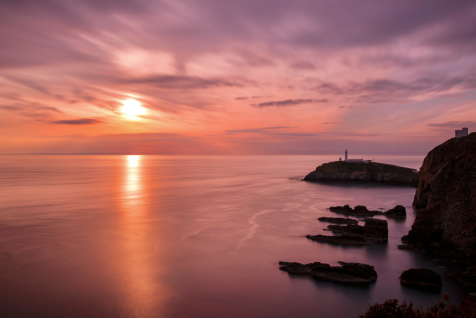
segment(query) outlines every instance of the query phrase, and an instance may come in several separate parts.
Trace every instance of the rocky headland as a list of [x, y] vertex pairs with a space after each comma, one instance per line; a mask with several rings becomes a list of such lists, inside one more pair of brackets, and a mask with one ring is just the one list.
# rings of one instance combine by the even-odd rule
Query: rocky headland
[[425, 158], [420, 172], [419, 181], [413, 203], [413, 207], [417, 210], [414, 224], [408, 234], [401, 239], [405, 245], [400, 245], [399, 248], [413, 250], [417, 252], [428, 253], [446, 258], [454, 263], [460, 263], [465, 270], [457, 274], [458, 278], [468, 286], [476, 287], [476, 235], [476, 132], [467, 136], [458, 138], [453, 138], [434, 148]]
[[279, 261], [280, 269], [292, 274], [307, 275], [319, 280], [329, 281], [342, 283], [363, 284], [367, 284], [376, 281], [378, 276], [373, 266], [359, 263], [348, 263], [340, 261], [338, 263], [342, 266], [331, 266], [327, 264], [316, 262], [308, 264], [303, 264], [295, 262], [289, 262]]
[[394, 165], [372, 162], [359, 162], [338, 161], [334, 162], [326, 163], [317, 167], [316, 170], [305, 176], [304, 181], [334, 181], [357, 182], [364, 182], [388, 184], [394, 185], [417, 186], [419, 178], [417, 172], [409, 168]]
[[307, 235], [306, 238], [316, 241], [323, 242], [346, 245], [362, 245], [384, 243], [388, 241], [388, 224], [386, 220], [382, 220], [370, 218], [364, 218], [365, 225], [363, 226], [354, 224], [344, 225], [329, 225], [327, 229], [335, 233], [343, 234], [340, 236], [312, 235]]

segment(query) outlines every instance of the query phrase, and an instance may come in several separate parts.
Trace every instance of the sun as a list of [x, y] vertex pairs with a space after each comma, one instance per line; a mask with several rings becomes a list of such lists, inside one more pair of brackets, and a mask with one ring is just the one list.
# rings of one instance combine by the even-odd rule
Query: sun
[[132, 99], [128, 99], [123, 102], [123, 106], [121, 108], [120, 112], [126, 116], [130, 118], [134, 118], [139, 115], [145, 115], [146, 111], [146, 109], [142, 107], [139, 101]]

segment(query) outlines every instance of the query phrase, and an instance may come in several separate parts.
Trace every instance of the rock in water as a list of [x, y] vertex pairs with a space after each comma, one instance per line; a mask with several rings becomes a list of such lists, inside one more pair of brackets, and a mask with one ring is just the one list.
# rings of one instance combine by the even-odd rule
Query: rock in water
[[396, 207], [385, 212], [382, 214], [388, 217], [399, 219], [405, 219], [406, 217], [406, 209], [405, 207], [401, 205], [397, 205]]
[[371, 243], [361, 236], [349, 235], [336, 236], [314, 235], [307, 235], [306, 238], [316, 241], [321, 242], [326, 242], [335, 244], [346, 245], [367, 245]]
[[[408, 245], [401, 247], [421, 252], [427, 252], [442, 256], [446, 256], [466, 262], [470, 267], [476, 260], [476, 133], [472, 133], [467, 136], [458, 138], [453, 138], [438, 146], [428, 153], [421, 168], [419, 181], [413, 203], [413, 207], [417, 209], [416, 218], [408, 235], [403, 237], [401, 241]], [[476, 288], [476, 279], [469, 283]], [[470, 274], [472, 270], [468, 268], [469, 278], [476, 278]]]
[[364, 226], [352, 224], [350, 225], [329, 225], [328, 229], [335, 233], [339, 233], [344, 234], [341, 236], [307, 235], [306, 238], [317, 241], [346, 245], [365, 245], [373, 243], [384, 243], [388, 241], [388, 224], [386, 220], [382, 220], [370, 218], [364, 218], [365, 225]]
[[316, 279], [320, 280], [344, 283], [356, 283], [360, 284], [365, 283], [375, 282], [378, 276], [373, 266], [367, 265], [368, 264], [337, 262], [342, 266], [331, 266], [328, 264], [318, 262], [307, 264], [302, 264], [295, 262], [286, 262], [280, 261], [279, 264], [281, 270], [294, 274], [305, 275], [309, 275]]
[[320, 221], [338, 224], [358, 224], [358, 220], [353, 219], [349, 218], [345, 218], [327, 217], [321, 217], [317, 219]]
[[381, 183], [399, 185], [417, 186], [418, 180], [418, 173], [409, 168], [387, 164], [372, 162], [368, 163], [362, 162], [355, 162], [338, 161], [334, 162], [326, 163], [318, 167], [304, 178], [305, 181], [336, 181], [359, 182]]
[[388, 223], [386, 220], [382, 220], [371, 218], [364, 218], [365, 225], [363, 226], [364, 230], [364, 237], [369, 241], [375, 243], [384, 243], [388, 241]]
[[346, 205], [342, 206], [330, 207], [329, 210], [333, 212], [338, 213], [352, 215], [365, 217], [366, 216], [371, 217], [382, 214], [382, 212], [380, 211], [370, 211], [365, 207], [367, 206], [357, 205], [353, 210], [349, 205]]
[[442, 282], [441, 275], [431, 269], [423, 268], [413, 268], [407, 270], [403, 272], [400, 278], [400, 283], [407, 285], [413, 285], [417, 286], [438, 288], [442, 287]]

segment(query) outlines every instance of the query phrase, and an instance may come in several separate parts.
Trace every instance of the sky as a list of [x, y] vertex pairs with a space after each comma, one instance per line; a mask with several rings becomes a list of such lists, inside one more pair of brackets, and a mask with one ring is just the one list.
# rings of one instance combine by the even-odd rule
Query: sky
[[[4, 1], [0, 1], [0, 153], [33, 154], [175, 154], [179, 155], [340, 154], [347, 148], [353, 154], [425, 155], [434, 147], [454, 136], [454, 130], [467, 126], [472, 133], [476, 127], [476, 1], [401, 0], [263, 1], [180, 1]], [[137, 100], [145, 109], [145, 114], [131, 117], [121, 111], [126, 100]]]

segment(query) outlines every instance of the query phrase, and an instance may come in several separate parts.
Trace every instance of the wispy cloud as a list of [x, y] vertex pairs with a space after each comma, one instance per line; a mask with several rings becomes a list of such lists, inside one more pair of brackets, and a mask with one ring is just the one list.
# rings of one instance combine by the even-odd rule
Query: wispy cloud
[[59, 124], [76, 125], [87, 125], [103, 123], [105, 122], [102, 120], [91, 118], [80, 118], [82, 119], [77, 119], [63, 120], [53, 121], [49, 123], [55, 124]]
[[17, 113], [23, 116], [33, 118], [39, 120], [50, 118], [54, 114], [62, 114], [63, 112], [57, 108], [44, 105], [40, 103], [35, 102], [29, 103], [31, 102], [25, 102], [21, 101], [23, 102], [14, 103], [10, 105], [0, 105], [0, 109], [8, 111]]
[[260, 108], [273, 106], [280, 107], [293, 106], [302, 104], [319, 103], [325, 103], [329, 101], [326, 99], [287, 99], [289, 100], [273, 101], [265, 102], [257, 104], [252, 104], [250, 105], [256, 107]]
[[460, 129], [463, 127], [471, 127], [475, 128], [476, 126], [476, 122], [472, 121], [447, 121], [449, 122], [437, 123], [430, 123], [426, 125], [430, 127], [441, 128], [449, 128]]
[[218, 78], [210, 79], [206, 79], [199, 77], [194, 76], [172, 75], [158, 75], [154, 76], [141, 78], [122, 80], [126, 83], [143, 84], [150, 84], [156, 87], [171, 89], [193, 89], [215, 87], [225, 86], [232, 87], [244, 87], [244, 81], [222, 79]]

